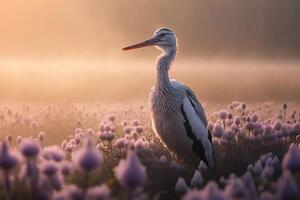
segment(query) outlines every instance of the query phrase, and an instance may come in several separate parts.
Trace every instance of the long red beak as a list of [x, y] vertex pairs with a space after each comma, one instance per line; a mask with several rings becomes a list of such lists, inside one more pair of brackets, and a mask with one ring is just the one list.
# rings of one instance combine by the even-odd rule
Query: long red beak
[[121, 50], [127, 51], [125, 50], [130, 50], [149, 46], [153, 46], [160, 40], [156, 38], [152, 38], [150, 39], [149, 39], [139, 43], [125, 47]]

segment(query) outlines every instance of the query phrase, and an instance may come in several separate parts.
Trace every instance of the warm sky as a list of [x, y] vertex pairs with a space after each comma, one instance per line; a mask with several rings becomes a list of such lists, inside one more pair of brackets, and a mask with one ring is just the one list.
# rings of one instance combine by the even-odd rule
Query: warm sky
[[168, 26], [175, 30], [180, 40], [180, 45], [185, 54], [204, 55], [243, 54], [292, 56], [299, 57], [300, 53], [300, 28], [299, 24], [300, 14], [300, 1], [294, 0], [191, 0], [184, 1], [178, 0], [68, 0], [11, 0], [0, 2], [0, 53], [4, 56], [63, 56], [91, 56], [96, 57], [107, 56], [111, 57], [121, 52], [115, 51], [128, 42], [140, 40], [151, 35], [154, 30], [161, 26]]
[[[134, 99], [136, 90], [139, 97], [145, 99], [154, 79], [153, 63], [158, 52], [152, 48], [124, 54], [120, 49], [124, 46], [150, 37], [155, 29], [164, 26], [175, 30], [179, 40], [179, 51], [178, 62], [172, 70], [172, 75], [190, 85], [207, 100], [233, 100], [237, 98], [246, 99], [259, 96], [259, 99], [283, 99], [300, 100], [300, 96], [294, 94], [300, 89], [297, 87], [298, 61], [300, 57], [300, 0], [191, 0], [187, 1], [177, 0], [18, 0], [2, 0], [0, 6], [0, 99], [9, 100], [58, 100], [73, 99], [96, 100], [117, 98]], [[227, 76], [237, 75], [236, 82], [245, 84], [246, 90], [251, 90], [252, 81], [256, 87], [263, 86], [254, 95], [243, 92], [244, 88], [234, 85], [227, 81]], [[275, 92], [276, 84], [281, 86], [281, 93]], [[247, 74], [245, 68], [253, 77], [239, 75], [239, 73]]]

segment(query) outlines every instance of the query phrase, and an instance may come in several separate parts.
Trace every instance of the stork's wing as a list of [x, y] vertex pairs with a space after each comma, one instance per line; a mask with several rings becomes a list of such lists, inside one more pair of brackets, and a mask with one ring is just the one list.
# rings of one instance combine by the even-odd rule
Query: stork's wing
[[184, 120], [184, 125], [189, 138], [193, 140], [193, 149], [194, 153], [198, 155], [209, 167], [213, 167], [213, 155], [212, 140], [211, 135], [207, 128], [207, 119], [203, 108], [196, 96], [191, 89], [176, 80], [172, 80], [171, 83], [174, 88], [178, 91], [183, 92], [183, 96], [181, 110]]
[[207, 119], [203, 108], [201, 104], [198, 100], [196, 96], [192, 90], [191, 89], [180, 82], [176, 80], [171, 80], [171, 83], [174, 88], [177, 89], [184, 91], [185, 91], [186, 95], [190, 101], [195, 110], [195, 111], [200, 119], [201, 119], [205, 126], [206, 128], [207, 126]]
[[199, 117], [190, 100], [187, 96], [185, 96], [182, 103], [181, 110], [184, 120], [184, 124], [186, 132], [189, 138], [193, 141], [193, 145], [192, 148], [195, 154], [199, 156], [199, 158], [203, 160], [209, 167], [213, 167], [213, 150], [212, 145], [211, 136], [208, 130], [201, 119]]

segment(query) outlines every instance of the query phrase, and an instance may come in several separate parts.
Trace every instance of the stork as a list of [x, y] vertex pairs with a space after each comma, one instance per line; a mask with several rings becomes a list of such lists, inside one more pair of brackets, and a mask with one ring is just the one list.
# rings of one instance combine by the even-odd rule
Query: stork
[[154, 32], [153, 37], [142, 42], [123, 48], [123, 50], [130, 50], [150, 46], [154, 46], [163, 52], [158, 58], [156, 65], [156, 83], [150, 95], [151, 113], [151, 117], [153, 129], [156, 134], [170, 151], [183, 160], [190, 163], [195, 163], [203, 160], [210, 168], [214, 166], [213, 151], [212, 137], [207, 127], [207, 119], [203, 107], [192, 90], [180, 82], [169, 78], [169, 70], [172, 63], [175, 58], [177, 50], [177, 39], [175, 34], [172, 30], [165, 28], [160, 28]]

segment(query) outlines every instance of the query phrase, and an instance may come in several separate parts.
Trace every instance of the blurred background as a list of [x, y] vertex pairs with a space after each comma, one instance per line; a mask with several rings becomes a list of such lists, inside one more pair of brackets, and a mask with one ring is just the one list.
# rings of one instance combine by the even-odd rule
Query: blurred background
[[156, 57], [159, 53], [154, 47], [125, 53], [121, 51], [122, 47], [151, 37], [154, 30], [160, 27], [169, 27], [175, 31], [179, 40], [179, 55], [170, 72], [172, 77], [181, 81], [193, 88], [199, 97], [205, 101], [220, 102], [236, 100], [249, 101], [300, 101], [299, 63], [300, 55], [300, 1], [294, 0], [189, 0], [185, 1], [179, 0], [76, 0], [61, 1], [57, 0], [12, 0], [0, 2], [0, 101], [41, 102], [66, 101], [117, 101], [146, 100], [150, 89], [156, 79], [154, 65]]

